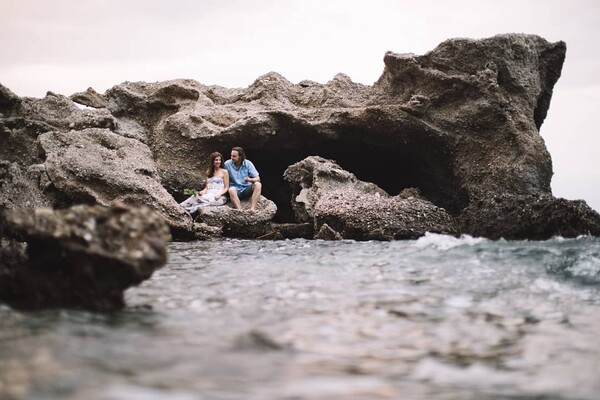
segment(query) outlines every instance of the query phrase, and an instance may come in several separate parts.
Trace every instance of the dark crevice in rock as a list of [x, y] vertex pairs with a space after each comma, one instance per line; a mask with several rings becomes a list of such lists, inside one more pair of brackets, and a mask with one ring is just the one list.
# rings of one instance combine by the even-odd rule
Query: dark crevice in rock
[[[340, 125], [329, 127], [335, 134], [329, 139], [324, 135], [306, 127], [289, 123], [276, 128], [286, 132], [283, 138], [276, 133], [258, 145], [252, 141], [241, 143], [250, 158], [258, 168], [263, 182], [263, 194], [277, 204], [276, 222], [292, 222], [294, 219], [291, 207], [291, 189], [283, 180], [283, 173], [288, 166], [310, 156], [315, 155], [334, 160], [344, 169], [356, 175], [360, 180], [374, 183], [391, 195], [397, 195], [405, 188], [418, 188], [426, 199], [452, 213], [457, 213], [469, 203], [467, 196], [454, 175], [451, 163], [452, 158], [446, 151], [447, 146], [439, 140], [424, 132], [415, 131], [393, 146], [387, 141], [373, 141], [372, 137], [382, 137], [381, 132], [366, 131], [361, 128], [351, 128]], [[339, 141], [340, 135], [345, 137], [343, 147]], [[235, 144], [229, 143], [225, 147]]]

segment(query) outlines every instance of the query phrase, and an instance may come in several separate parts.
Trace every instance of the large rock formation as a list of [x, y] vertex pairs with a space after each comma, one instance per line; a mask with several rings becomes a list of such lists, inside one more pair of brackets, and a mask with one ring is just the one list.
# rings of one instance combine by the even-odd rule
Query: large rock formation
[[108, 206], [117, 201], [132, 204], [143, 204], [157, 211], [173, 229], [191, 231], [192, 219], [163, 187], [160, 182], [150, 148], [138, 140], [123, 137], [106, 129], [88, 128], [65, 132], [53, 131], [42, 134], [38, 139], [45, 156], [45, 171], [53, 186], [68, 198], [75, 202], [97, 204]]
[[[117, 309], [124, 305], [123, 292], [129, 287], [149, 278], [155, 270], [165, 264], [167, 259], [166, 245], [170, 238], [168, 227], [160, 216], [146, 207], [131, 207], [120, 203], [110, 207], [78, 205], [68, 209], [58, 210], [39, 208], [33, 211], [22, 209], [8, 211], [0, 224], [0, 300], [17, 307], [28, 308], [73, 306], [104, 310]], [[27, 241], [27, 246], [21, 245], [19, 241]]]
[[[231, 146], [242, 146], [258, 168], [263, 182], [263, 194], [277, 205], [274, 223], [298, 222], [292, 206], [292, 188], [282, 178], [287, 167], [311, 155], [331, 159], [362, 182], [372, 182], [393, 198], [407, 188], [418, 190], [424, 200], [457, 218], [459, 233], [482, 233], [477, 227], [489, 217], [488, 209], [474, 204], [489, 204], [500, 195], [516, 199], [503, 204], [521, 204], [519, 199], [548, 199], [553, 166], [539, 131], [549, 108], [553, 87], [561, 73], [567, 47], [564, 42], [550, 43], [536, 35], [508, 34], [480, 40], [450, 39], [425, 55], [387, 53], [384, 58], [385, 70], [374, 86], [357, 84], [341, 73], [325, 84], [305, 80], [295, 85], [276, 73], [264, 74], [245, 90], [203, 85], [191, 79], [152, 83], [125, 82], [100, 95], [91, 88], [70, 98], [50, 93], [43, 99], [21, 98], [0, 86], [0, 167], [6, 171], [1, 179], [0, 207], [13, 208], [24, 204], [62, 206], [84, 201], [105, 204], [118, 200], [148, 204], [166, 219], [177, 236], [200, 237], [189, 216], [182, 214], [176, 203], [184, 199], [183, 189], [202, 187], [204, 162], [215, 149], [227, 155]], [[594, 232], [600, 221], [598, 214], [583, 204], [576, 206], [578, 214], [592, 225], [567, 228], [538, 228], [545, 236]], [[574, 209], [569, 201], [553, 202], [552, 210], [564, 213], [564, 224]], [[493, 236], [510, 234], [522, 221], [513, 220], [499, 226]], [[27, 188], [27, 193], [15, 198], [16, 186]], [[381, 237], [413, 237], [389, 231]], [[80, 110], [72, 100], [88, 106]], [[92, 166], [83, 165], [89, 156]], [[469, 217], [460, 218], [466, 208]], [[65, 153], [70, 160], [60, 160]]]

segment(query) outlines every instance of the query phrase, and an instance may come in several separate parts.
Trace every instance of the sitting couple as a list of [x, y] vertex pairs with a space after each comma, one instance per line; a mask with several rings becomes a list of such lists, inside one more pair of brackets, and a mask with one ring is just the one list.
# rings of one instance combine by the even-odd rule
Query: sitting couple
[[233, 147], [231, 151], [231, 159], [226, 161], [223, 169], [223, 156], [218, 152], [214, 152], [209, 156], [208, 167], [206, 171], [207, 180], [206, 187], [196, 195], [192, 196], [180, 204], [183, 208], [191, 214], [197, 211], [200, 207], [225, 204], [227, 200], [224, 194], [228, 193], [234, 208], [241, 209], [240, 199], [251, 197], [251, 211], [255, 211], [261, 192], [262, 185], [261, 184], [259, 174], [254, 165], [251, 161], [246, 159], [244, 150], [240, 147]]

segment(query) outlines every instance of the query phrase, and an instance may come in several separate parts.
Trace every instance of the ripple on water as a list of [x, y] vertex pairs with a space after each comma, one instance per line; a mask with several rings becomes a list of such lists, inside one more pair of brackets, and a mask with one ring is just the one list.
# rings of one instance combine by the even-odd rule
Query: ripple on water
[[0, 307], [0, 390], [16, 398], [50, 398], [58, 392], [63, 398], [118, 399], [124, 398], [229, 399], [276, 399], [399, 398], [430, 399], [565, 398], [596, 399], [600, 393], [596, 372], [600, 355], [600, 286], [598, 282], [599, 239], [588, 238], [509, 242], [431, 234], [415, 241], [377, 242], [283, 240], [279, 241], [228, 240], [169, 244], [169, 264], [140, 286], [126, 291], [128, 308], [120, 313], [100, 314], [71, 311], [24, 313]]

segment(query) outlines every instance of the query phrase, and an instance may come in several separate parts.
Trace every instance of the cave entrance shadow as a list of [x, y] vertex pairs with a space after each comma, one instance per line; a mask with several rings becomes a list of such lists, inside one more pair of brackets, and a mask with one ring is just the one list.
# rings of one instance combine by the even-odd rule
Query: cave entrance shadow
[[290, 186], [283, 178], [283, 174], [287, 167], [309, 156], [315, 155], [334, 160], [344, 169], [356, 175], [358, 179], [374, 183], [391, 195], [396, 195], [406, 188], [418, 188], [426, 199], [455, 215], [467, 205], [468, 200], [452, 171], [451, 156], [446, 150], [448, 146], [444, 143], [436, 143], [436, 139], [429, 135], [418, 132], [402, 136], [400, 140], [384, 140], [390, 133], [368, 131], [342, 130], [332, 138], [303, 127], [290, 133], [288, 125], [286, 135], [274, 135], [270, 138], [238, 144], [245, 149], [249, 159], [255, 164], [260, 174], [263, 185], [262, 194], [276, 203], [278, 209], [274, 222], [295, 222], [291, 204], [292, 192]]

